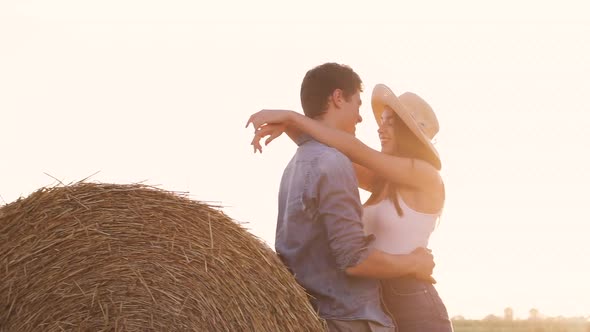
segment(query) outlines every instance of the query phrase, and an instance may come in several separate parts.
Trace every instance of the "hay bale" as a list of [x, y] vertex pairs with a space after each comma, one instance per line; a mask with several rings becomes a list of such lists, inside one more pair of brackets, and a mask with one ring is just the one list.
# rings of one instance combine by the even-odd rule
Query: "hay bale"
[[325, 327], [307, 301], [306, 295], [270, 248], [214, 207], [171, 192], [142, 185], [126, 185], [78, 183], [71, 185], [40, 189], [29, 196], [0, 207], [0, 331], [114, 330], [211, 331], [321, 331]]

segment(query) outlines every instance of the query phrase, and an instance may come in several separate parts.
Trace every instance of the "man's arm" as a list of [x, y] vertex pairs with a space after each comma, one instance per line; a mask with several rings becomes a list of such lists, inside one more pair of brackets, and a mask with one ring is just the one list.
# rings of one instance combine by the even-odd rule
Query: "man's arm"
[[326, 153], [320, 165], [320, 177], [318, 183], [318, 209], [320, 220], [324, 225], [331, 250], [336, 262], [337, 266], [351, 276], [378, 278], [389, 278], [412, 274], [422, 279], [430, 280], [434, 264], [432, 254], [426, 249], [420, 248], [407, 255], [392, 255], [376, 250], [369, 250], [368, 246], [371, 240], [365, 236], [361, 220], [362, 212], [357, 186], [357, 182], [349, 160], [340, 154]]
[[413, 275], [420, 279], [432, 282], [435, 282], [431, 275], [435, 265], [432, 254], [425, 248], [419, 248], [410, 254], [404, 255], [394, 255], [383, 252], [379, 250], [371, 250], [367, 257], [356, 265], [346, 269], [346, 273], [350, 275], [360, 277], [385, 278], [397, 277], [407, 275]]

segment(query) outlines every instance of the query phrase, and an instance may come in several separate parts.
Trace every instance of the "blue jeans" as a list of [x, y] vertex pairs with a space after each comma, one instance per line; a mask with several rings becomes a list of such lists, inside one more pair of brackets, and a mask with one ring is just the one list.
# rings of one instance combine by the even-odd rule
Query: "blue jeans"
[[412, 277], [400, 277], [384, 280], [382, 282], [383, 301], [386, 308], [393, 317], [399, 332], [452, 332], [453, 328], [445, 306], [440, 298], [438, 293], [432, 284]]

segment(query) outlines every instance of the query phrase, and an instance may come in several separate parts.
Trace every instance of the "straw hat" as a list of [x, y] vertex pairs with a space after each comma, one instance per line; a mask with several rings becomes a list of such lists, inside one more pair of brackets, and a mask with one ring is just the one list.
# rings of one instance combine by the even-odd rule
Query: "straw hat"
[[394, 110], [399, 117], [416, 137], [431, 151], [437, 163], [437, 168], [440, 169], [440, 158], [438, 152], [432, 143], [432, 140], [439, 131], [439, 124], [436, 116], [434, 112], [427, 102], [417, 95], [410, 92], [406, 92], [397, 97], [385, 84], [377, 84], [373, 90], [371, 101], [374, 116], [378, 124], [381, 123], [381, 117], [383, 112], [387, 106]]

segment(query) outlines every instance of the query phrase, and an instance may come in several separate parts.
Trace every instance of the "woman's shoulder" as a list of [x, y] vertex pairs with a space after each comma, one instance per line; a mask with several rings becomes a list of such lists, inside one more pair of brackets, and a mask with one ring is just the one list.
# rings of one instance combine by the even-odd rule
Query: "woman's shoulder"
[[441, 212], [445, 203], [445, 195], [444, 184], [441, 184], [438, 188], [426, 191], [422, 190], [416, 190], [412, 189], [400, 190], [399, 193], [404, 202], [412, 209], [420, 213], [437, 214]]

